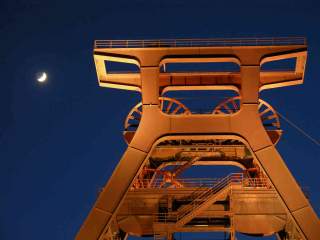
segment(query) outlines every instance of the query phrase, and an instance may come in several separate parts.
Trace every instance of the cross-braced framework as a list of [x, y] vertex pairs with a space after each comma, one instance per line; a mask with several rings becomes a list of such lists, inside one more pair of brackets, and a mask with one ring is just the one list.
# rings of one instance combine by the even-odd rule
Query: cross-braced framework
[[[94, 58], [100, 86], [141, 92], [142, 101], [132, 108], [126, 119], [123, 133], [128, 147], [77, 235], [76, 240], [101, 240], [124, 239], [129, 235], [173, 239], [176, 232], [224, 232], [228, 239], [235, 240], [237, 232], [253, 236], [264, 236], [276, 234], [279, 239], [300, 239], [315, 240], [320, 239], [320, 226], [318, 217], [281, 157], [275, 147], [282, 134], [278, 114], [269, 103], [259, 98], [259, 92], [263, 90], [299, 84], [303, 83], [307, 52], [307, 47], [305, 38], [290, 38], [203, 39], [157, 40], [100, 40], [95, 42]], [[190, 110], [188, 105], [164, 94], [174, 91], [192, 91], [195, 90], [233, 90], [238, 94], [212, 107], [209, 113], [199, 114]], [[186, 170], [199, 166], [213, 167], [218, 165], [229, 165], [238, 167], [239, 171], [217, 178], [213, 176], [198, 178], [190, 178], [185, 175]], [[179, 72], [171, 71], [170, 67], [177, 63], [182, 64], [229, 63], [237, 64], [239, 71], [220, 71], [210, 68], [205, 71], [191, 71], [186, 68]], [[294, 60], [294, 65], [290, 70], [262, 68], [263, 64], [289, 60]], [[108, 67], [111, 62], [136, 67], [134, 71], [130, 66], [128, 72], [117, 72]]]

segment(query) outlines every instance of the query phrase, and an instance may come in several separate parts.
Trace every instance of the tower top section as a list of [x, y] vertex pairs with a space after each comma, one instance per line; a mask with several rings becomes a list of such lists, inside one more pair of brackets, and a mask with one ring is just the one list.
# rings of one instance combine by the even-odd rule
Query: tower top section
[[[176, 90], [209, 89], [216, 88], [236, 88], [240, 90], [244, 80], [243, 75], [247, 73], [243, 68], [254, 67], [259, 67], [259, 90], [299, 84], [303, 83], [307, 53], [307, 46], [306, 39], [302, 37], [289, 37], [285, 38], [241, 38], [219, 39], [170, 39], [148, 40], [96, 40], [94, 46], [94, 57], [98, 78], [99, 86], [141, 91], [142, 87], [141, 74], [141, 68], [159, 68], [158, 85], [160, 92], [170, 88]], [[235, 65], [238, 69], [226, 70], [220, 70], [216, 68], [210, 68], [208, 64], [230, 63]], [[207, 64], [205, 70], [191, 71], [187, 67], [191, 65]], [[169, 69], [176, 64], [182, 64], [178, 72]]]

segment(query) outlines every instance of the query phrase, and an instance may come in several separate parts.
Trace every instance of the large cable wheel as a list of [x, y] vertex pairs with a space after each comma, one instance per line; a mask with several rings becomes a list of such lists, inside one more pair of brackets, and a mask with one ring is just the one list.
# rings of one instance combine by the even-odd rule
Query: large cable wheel
[[[142, 102], [140, 102], [132, 108], [127, 117], [125, 121], [124, 128], [124, 135], [127, 142], [130, 142], [133, 136], [139, 125], [142, 115]], [[159, 99], [161, 111], [167, 114], [174, 115], [176, 115], [191, 114], [190, 110], [183, 104], [175, 99], [166, 97], [160, 97]]]
[[[263, 125], [267, 131], [273, 143], [277, 143], [281, 135], [280, 121], [279, 117], [277, 113], [270, 104], [261, 99], [259, 99], [258, 111]], [[226, 100], [221, 103], [213, 110], [213, 114], [231, 114], [235, 113], [240, 110], [241, 99], [238, 95], [237, 97], [233, 97]]]

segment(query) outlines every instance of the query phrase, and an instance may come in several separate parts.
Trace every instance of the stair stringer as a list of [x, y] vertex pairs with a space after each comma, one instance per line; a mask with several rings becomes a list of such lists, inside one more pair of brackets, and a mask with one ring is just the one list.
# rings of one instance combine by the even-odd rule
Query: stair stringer
[[184, 216], [180, 219], [178, 219], [176, 223], [176, 227], [180, 227], [184, 225], [190, 221], [195, 217], [199, 215], [199, 214], [217, 201], [223, 196], [224, 196], [229, 193], [230, 189], [230, 184], [228, 184], [217, 192], [211, 196], [206, 200], [204, 202], [197, 206], [190, 212]]

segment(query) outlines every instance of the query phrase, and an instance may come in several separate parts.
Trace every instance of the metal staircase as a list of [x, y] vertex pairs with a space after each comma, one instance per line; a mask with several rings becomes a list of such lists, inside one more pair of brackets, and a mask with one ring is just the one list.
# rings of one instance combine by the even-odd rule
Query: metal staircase
[[231, 174], [224, 178], [223, 178], [206, 191], [196, 196], [194, 200], [189, 204], [182, 207], [179, 210], [178, 208], [176, 227], [182, 226], [189, 222], [193, 218], [203, 210], [208, 207], [212, 204], [219, 199], [219, 197], [226, 193], [229, 189], [230, 184], [242, 184], [243, 176], [240, 172], [239, 174]]

